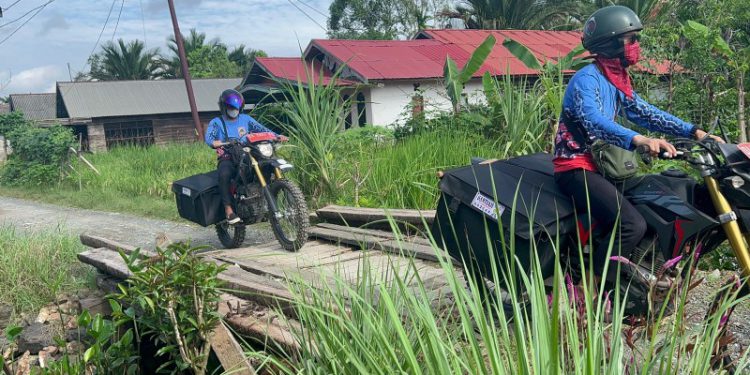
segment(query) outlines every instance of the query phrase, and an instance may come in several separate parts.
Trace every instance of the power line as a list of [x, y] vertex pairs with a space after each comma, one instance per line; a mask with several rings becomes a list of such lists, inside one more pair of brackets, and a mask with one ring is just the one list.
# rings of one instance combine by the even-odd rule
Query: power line
[[298, 2], [306, 6], [315, 12], [327, 18], [330, 16], [320, 11], [316, 8], [312, 6], [307, 2], [301, 1], [303, 0], [298, 0]]
[[35, 9], [38, 9], [32, 16], [27, 19], [17, 28], [6, 37], [4, 39], [0, 40], [0, 45], [1, 45], [6, 41], [9, 39], [22, 28], [37, 15], [41, 12], [44, 8], [55, 0], [49, 0], [49, 1], [41, 6], [40, 6]]
[[12, 3], [12, 4], [5, 8], [3, 8], [3, 11], [7, 11], [8, 10], [21, 1], [22, 0], [16, 0], [16, 1]]
[[295, 8], [301, 12], [309, 19], [323, 30], [327, 32], [328, 30], [319, 23], [313, 18], [309, 15], [302, 9], [298, 6], [291, 0], [287, 0], [290, 4], [294, 6]]
[[125, 0], [122, 0], [121, 2], [121, 6], [119, 11], [117, 19], [112, 36], [111, 41], [115, 41], [114, 40], [117, 30], [121, 16], [124, 5]]
[[[56, 0], [50, 0], [45, 3], [34, 8], [28, 11], [20, 17], [17, 18], [1, 25], [0, 24], [0, 28], [2, 28], [12, 24], [24, 18], [29, 14], [35, 11], [41, 10], [42, 9], [51, 3]], [[15, 4], [15, 3], [11, 5], [11, 6]]]
[[[110, 7], [109, 12], [106, 19], [101, 31], [100, 32], [96, 42], [89, 55], [85, 61], [79, 72], [82, 72], [89, 63], [89, 61], [94, 54], [98, 46], [102, 36], [105, 30], [112, 13], [112, 11], [117, 0], [113, 0], [113, 1]], [[76, 81], [73, 81], [73, 84], [70, 85], [64, 93], [65, 94], [74, 86]]]

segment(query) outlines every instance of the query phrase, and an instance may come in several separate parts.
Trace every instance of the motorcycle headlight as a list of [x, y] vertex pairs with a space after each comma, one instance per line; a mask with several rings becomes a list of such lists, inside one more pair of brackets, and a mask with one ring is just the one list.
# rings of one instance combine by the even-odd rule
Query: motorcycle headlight
[[274, 151], [273, 147], [271, 143], [263, 143], [258, 145], [258, 149], [260, 153], [263, 157], [270, 157], [272, 156]]

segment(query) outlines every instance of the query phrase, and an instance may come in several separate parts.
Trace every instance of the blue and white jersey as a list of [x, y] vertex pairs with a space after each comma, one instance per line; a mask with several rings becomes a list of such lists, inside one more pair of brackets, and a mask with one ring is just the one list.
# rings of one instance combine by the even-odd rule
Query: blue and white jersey
[[590, 64], [579, 71], [572, 77], [566, 89], [563, 101], [563, 108], [555, 141], [555, 158], [573, 158], [586, 154], [591, 154], [591, 145], [599, 139], [627, 150], [635, 148], [631, 144], [633, 137], [639, 133], [615, 122], [616, 115], [623, 115], [633, 123], [648, 130], [676, 136], [688, 137], [693, 133], [694, 125], [680, 119], [649, 104], [634, 92], [633, 97], [629, 98], [612, 84], [600, 71], [595, 64]]
[[270, 132], [276, 134], [253, 118], [246, 114], [240, 114], [236, 119], [232, 121], [225, 118], [226, 129], [228, 134], [224, 134], [224, 128], [220, 117], [217, 117], [211, 120], [205, 133], [205, 143], [212, 147], [212, 143], [217, 140], [223, 142], [225, 142], [230, 139], [239, 139], [250, 133], [255, 133]]

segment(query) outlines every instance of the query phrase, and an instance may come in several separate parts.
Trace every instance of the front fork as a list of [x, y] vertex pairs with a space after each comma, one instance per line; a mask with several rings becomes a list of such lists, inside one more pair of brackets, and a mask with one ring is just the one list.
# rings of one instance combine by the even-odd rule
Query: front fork
[[742, 269], [743, 276], [746, 277], [750, 276], [750, 252], [747, 245], [750, 241], [750, 237], [743, 234], [737, 221], [737, 217], [734, 213], [729, 203], [719, 189], [717, 181], [712, 176], [705, 176], [704, 180], [712, 200], [717, 213], [720, 219], [727, 238]]
[[[252, 166], [257, 177], [260, 183], [263, 193], [268, 205], [269, 209], [274, 216], [278, 218], [281, 215], [271, 194], [267, 183], [261, 171], [259, 164], [255, 158], [251, 156], [249, 156]], [[275, 175], [277, 179], [281, 179], [282, 177], [281, 171], [277, 168], [275, 168]]]

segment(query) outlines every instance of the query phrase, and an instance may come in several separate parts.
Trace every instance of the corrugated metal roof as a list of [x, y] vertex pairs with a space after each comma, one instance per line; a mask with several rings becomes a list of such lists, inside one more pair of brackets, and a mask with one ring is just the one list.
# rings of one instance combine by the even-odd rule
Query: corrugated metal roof
[[24, 117], [29, 120], [50, 120], [56, 118], [56, 93], [40, 93], [38, 94], [11, 94], [9, 103], [11, 111], [19, 111], [23, 113]]
[[[58, 82], [57, 90], [60, 94], [69, 118], [86, 118], [156, 114], [185, 113], [190, 111], [185, 85], [182, 79], [167, 80], [108, 81], [86, 82]], [[198, 112], [210, 112], [217, 111], [217, 100], [223, 90], [237, 87], [241, 81], [240, 77], [226, 79], [196, 79], [192, 81]]]
[[[489, 62], [499, 59], [509, 65], [511, 74], [535, 74], [536, 72], [527, 68], [503, 47], [502, 43], [506, 38], [514, 40], [524, 45], [532, 51], [539, 60], [557, 59], [569, 53], [581, 43], [581, 31], [513, 30], [470, 30], [436, 29], [421, 31], [420, 36], [459, 46], [470, 54], [491, 34], [496, 38], [497, 44], [488, 58]], [[638, 64], [635, 68], [649, 73], [662, 75], [670, 73], [668, 61], [649, 61], [648, 63]]]
[[[260, 57], [256, 59], [256, 64], [260, 65], [265, 71], [273, 77], [284, 79], [291, 81], [299, 81], [305, 84], [308, 83], [308, 74], [305, 70], [304, 60], [299, 57]], [[319, 82], [322, 73], [323, 84], [329, 84], [333, 75], [331, 71], [325, 68], [317, 60], [307, 64], [311, 77], [314, 82]], [[347, 86], [357, 84], [353, 81], [339, 78], [336, 83], [342, 86]]]
[[501, 43], [506, 39], [512, 39], [524, 45], [532, 51], [539, 60], [556, 59], [565, 55], [579, 45], [581, 33], [576, 31], [511, 30], [469, 30], [439, 29], [437, 30], [424, 30], [421, 35], [441, 42], [459, 47], [470, 55], [489, 35], [493, 35], [497, 41], [484, 66], [475, 76], [480, 75], [485, 71], [489, 71], [494, 75], [499, 75], [507, 73], [514, 75], [527, 75], [536, 74], [535, 70], [527, 68], [523, 63], [510, 53]]
[[[541, 59], [554, 59], [566, 54], [580, 44], [580, 33], [567, 31], [477, 30], [426, 30], [420, 34], [429, 38], [403, 41], [320, 40], [313, 40], [310, 44], [342, 61], [367, 80], [376, 80], [442, 77], [446, 56], [450, 56], [460, 69], [467, 62], [471, 54], [489, 35], [494, 35], [498, 41], [482, 68], [474, 76], [481, 76], [486, 70], [495, 76], [508, 73], [512, 75], [525, 75], [536, 74], [536, 71], [528, 68], [516, 58], [502, 45], [502, 41], [509, 38], [524, 44]], [[308, 47], [308, 52], [314, 49]]]
[[[498, 41], [481, 68], [475, 73], [474, 77], [479, 77], [488, 71], [493, 75], [534, 75], [539, 72], [527, 67], [501, 44], [506, 39], [511, 39], [523, 44], [533, 52], [539, 60], [555, 60], [567, 54], [580, 44], [581, 33], [576, 31], [508, 30], [470, 30], [439, 29], [421, 31], [417, 40], [312, 40], [304, 54], [306, 63], [319, 67], [316, 57], [322, 53], [340, 64], [344, 64], [364, 80], [425, 79], [442, 77], [446, 56], [450, 56], [460, 69], [464, 66], [473, 52], [490, 34]], [[303, 64], [299, 58], [258, 58], [268, 73], [276, 77], [296, 80], [302, 70]], [[659, 74], [665, 74], [661, 65], [657, 65]]]

